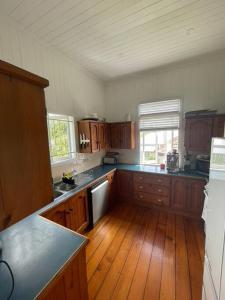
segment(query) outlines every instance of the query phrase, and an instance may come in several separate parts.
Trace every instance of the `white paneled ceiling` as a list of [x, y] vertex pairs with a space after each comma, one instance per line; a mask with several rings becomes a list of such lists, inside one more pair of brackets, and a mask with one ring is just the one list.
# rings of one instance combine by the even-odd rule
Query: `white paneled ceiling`
[[52, 45], [71, 58], [76, 60], [103, 79], [108, 79], [126, 74], [148, 69], [225, 48], [225, 0], [0, 0], [0, 11], [17, 21], [26, 29], [32, 32], [41, 39]]

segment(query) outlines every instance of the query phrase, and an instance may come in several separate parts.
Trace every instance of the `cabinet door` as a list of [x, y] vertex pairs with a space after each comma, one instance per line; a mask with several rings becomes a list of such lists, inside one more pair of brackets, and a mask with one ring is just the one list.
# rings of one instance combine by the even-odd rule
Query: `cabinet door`
[[99, 149], [101, 150], [105, 149], [106, 145], [106, 127], [104, 123], [99, 123]]
[[204, 202], [204, 190], [205, 182], [200, 180], [188, 180], [188, 195], [187, 208], [190, 213], [193, 213], [200, 216], [202, 213]]
[[115, 172], [113, 172], [107, 175], [107, 179], [109, 183], [109, 209], [110, 209], [114, 206], [115, 198], [116, 185], [115, 184]]
[[131, 148], [131, 128], [130, 123], [121, 123], [120, 128], [121, 141], [121, 145], [120, 148], [123, 149], [127, 149]]
[[91, 122], [90, 124], [91, 140], [91, 146], [92, 152], [98, 152], [99, 150], [99, 124], [96, 122]]
[[213, 119], [211, 118], [195, 118], [191, 119], [186, 119], [185, 132], [185, 144], [186, 150], [193, 151], [200, 151], [203, 153], [209, 153], [211, 145], [212, 132], [213, 124]]
[[92, 146], [90, 142], [85, 142], [81, 143], [81, 140], [91, 141], [91, 138], [90, 125], [88, 121], [79, 121], [77, 122], [78, 128], [79, 139], [80, 145], [80, 152], [83, 153], [91, 153], [92, 151], [91, 146]]
[[110, 134], [110, 124], [105, 123], [105, 148], [106, 150], [110, 148], [111, 144], [110, 146], [111, 141]]
[[125, 123], [121, 123], [121, 148], [124, 149], [134, 149], [135, 147], [135, 127], [134, 122], [123, 122]]
[[133, 199], [133, 176], [132, 172], [120, 170], [116, 172], [117, 190], [118, 196], [120, 201], [121, 200], [132, 201]]
[[62, 203], [64, 204], [59, 205], [51, 210], [43, 214], [43, 218], [44, 217], [56, 223], [69, 228], [70, 224], [70, 220], [68, 208], [67, 203]]
[[225, 115], [221, 115], [223, 116], [216, 116], [213, 121], [213, 137], [224, 137], [225, 131]]
[[121, 145], [120, 128], [120, 123], [113, 123], [111, 124], [110, 125], [111, 142], [111, 148], [118, 149], [119, 149]]
[[86, 228], [88, 222], [87, 205], [87, 195], [86, 191], [83, 191], [70, 198], [68, 203], [70, 215], [70, 229], [75, 231], [79, 231], [80, 232]]
[[186, 208], [188, 198], [187, 187], [187, 180], [183, 178], [172, 178], [172, 197], [171, 202], [172, 208], [180, 210], [185, 210]]

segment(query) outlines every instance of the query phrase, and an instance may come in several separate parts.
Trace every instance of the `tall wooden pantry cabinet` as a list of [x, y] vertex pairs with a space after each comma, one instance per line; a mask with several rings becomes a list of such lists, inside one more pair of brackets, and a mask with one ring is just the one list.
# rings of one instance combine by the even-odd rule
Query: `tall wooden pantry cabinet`
[[48, 86], [49, 82], [45, 79], [2, 61], [0, 61], [0, 160], [0, 231], [32, 213], [52, 201], [53, 197], [51, 178], [51, 172], [48, 139], [44, 88]]

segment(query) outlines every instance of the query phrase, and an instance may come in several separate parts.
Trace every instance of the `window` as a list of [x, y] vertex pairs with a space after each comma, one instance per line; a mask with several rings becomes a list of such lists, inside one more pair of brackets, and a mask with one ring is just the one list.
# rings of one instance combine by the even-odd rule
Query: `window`
[[168, 152], [174, 149], [178, 150], [179, 131], [180, 121], [180, 99], [171, 100], [146, 103], [139, 105], [139, 118], [140, 140], [140, 163], [143, 164], [156, 165], [166, 162], [166, 156]]
[[74, 121], [73, 117], [69, 116], [48, 113], [48, 126], [49, 142], [51, 162], [53, 164], [63, 162], [70, 160], [74, 158], [75, 150], [75, 138], [74, 125]]

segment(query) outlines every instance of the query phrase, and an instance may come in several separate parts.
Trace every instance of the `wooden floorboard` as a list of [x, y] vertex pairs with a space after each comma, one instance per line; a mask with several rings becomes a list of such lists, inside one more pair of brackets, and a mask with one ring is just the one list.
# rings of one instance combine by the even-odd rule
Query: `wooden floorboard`
[[110, 299], [128, 299], [137, 300], [141, 299], [156, 300], [201, 300], [201, 293], [202, 277], [204, 258], [204, 237], [202, 225], [198, 221], [194, 221], [183, 217], [134, 206], [121, 204], [108, 214], [102, 218], [98, 224], [87, 235], [90, 241], [87, 247], [87, 266], [89, 298], [105, 300]]

